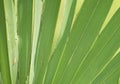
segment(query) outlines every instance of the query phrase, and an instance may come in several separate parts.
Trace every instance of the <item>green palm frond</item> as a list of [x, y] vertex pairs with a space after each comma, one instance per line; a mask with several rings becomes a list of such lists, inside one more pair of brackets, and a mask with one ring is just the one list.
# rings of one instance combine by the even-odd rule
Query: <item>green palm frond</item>
[[120, 82], [120, 39], [120, 0], [0, 0], [0, 43], [0, 84], [119, 84]]

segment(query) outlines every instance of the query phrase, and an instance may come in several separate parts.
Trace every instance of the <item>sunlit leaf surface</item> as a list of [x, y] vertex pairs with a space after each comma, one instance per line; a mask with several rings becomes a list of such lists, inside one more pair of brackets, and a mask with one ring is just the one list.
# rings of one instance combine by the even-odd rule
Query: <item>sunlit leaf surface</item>
[[120, 84], [120, 0], [0, 0], [0, 43], [0, 84]]

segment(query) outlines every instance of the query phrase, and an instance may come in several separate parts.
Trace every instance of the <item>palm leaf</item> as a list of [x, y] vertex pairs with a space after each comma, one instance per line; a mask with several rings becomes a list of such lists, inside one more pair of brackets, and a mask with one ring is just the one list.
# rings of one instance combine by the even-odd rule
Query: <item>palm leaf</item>
[[0, 36], [0, 84], [60, 84], [120, 84], [120, 60], [119, 62], [120, 56], [120, 23], [119, 25], [120, 19], [120, 9], [119, 0], [4, 0], [0, 0], [0, 11], [1, 9], [0, 18], [0, 29], [1, 27]]

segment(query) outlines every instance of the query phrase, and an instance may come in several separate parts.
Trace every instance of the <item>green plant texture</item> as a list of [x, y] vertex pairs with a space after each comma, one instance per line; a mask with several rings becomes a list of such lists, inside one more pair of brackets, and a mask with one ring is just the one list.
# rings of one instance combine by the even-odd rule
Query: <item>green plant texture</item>
[[0, 84], [120, 84], [120, 0], [0, 0]]

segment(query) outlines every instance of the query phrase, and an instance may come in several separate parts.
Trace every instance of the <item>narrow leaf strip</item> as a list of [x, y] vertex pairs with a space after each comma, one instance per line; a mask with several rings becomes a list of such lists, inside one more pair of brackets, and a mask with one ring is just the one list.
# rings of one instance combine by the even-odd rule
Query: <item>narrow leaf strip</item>
[[0, 0], [0, 11], [1, 9], [0, 18], [0, 30], [1, 28], [0, 33], [0, 64], [1, 66], [0, 67], [1, 71], [0, 69], [1, 73], [2, 79], [3, 84], [12, 84], [11, 81], [10, 71], [9, 60], [8, 53], [7, 42], [6, 27], [5, 21], [6, 23], [5, 17], [4, 8], [4, 4], [3, 0]]
[[16, 6], [17, 8], [16, 4], [16, 0], [15, 0], [15, 4], [14, 5], [12, 0], [4, 0], [5, 15], [6, 21], [6, 26], [7, 38], [8, 50], [9, 62], [10, 66], [10, 70], [11, 76], [12, 84], [15, 84], [16, 83], [17, 73], [18, 58], [18, 44], [17, 29], [17, 16], [16, 11], [17, 13]]
[[33, 0], [33, 11], [32, 15], [33, 13], [32, 18], [33, 18], [32, 23], [32, 28], [33, 26], [32, 31], [32, 47], [31, 58], [30, 71], [29, 84], [33, 84], [34, 73], [34, 69], [35, 57], [36, 54], [34, 53], [36, 53], [37, 45], [38, 38], [40, 29], [40, 23], [42, 11], [42, 4], [43, 4], [41, 0]]
[[42, 19], [41, 22], [41, 26], [39, 35], [38, 40], [39, 38], [38, 42], [36, 55], [35, 70], [35, 75], [34, 82], [32, 83], [37, 84], [38, 84], [42, 83], [44, 76], [45, 69], [48, 62], [49, 57], [50, 57], [52, 46], [53, 39], [55, 28], [58, 15], [58, 12], [61, 0], [43, 0], [43, 8], [42, 12], [43, 11], [41, 19]]
[[18, 69], [19, 76], [18, 74], [19, 78], [18, 76], [19, 79], [18, 84], [24, 84], [28, 82], [29, 80], [30, 64], [31, 57], [31, 53], [32, 41], [31, 43], [32, 37], [32, 10], [33, 0], [18, 0], [18, 30], [19, 46], [19, 71]]

